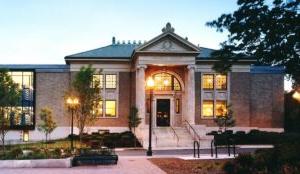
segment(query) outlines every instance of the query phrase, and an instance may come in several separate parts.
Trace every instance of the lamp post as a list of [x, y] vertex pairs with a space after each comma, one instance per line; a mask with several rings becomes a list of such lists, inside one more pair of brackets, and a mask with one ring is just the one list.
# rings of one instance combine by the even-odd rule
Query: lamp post
[[75, 97], [68, 97], [67, 100], [67, 102], [66, 102], [68, 106], [71, 111], [71, 141], [70, 139], [71, 143], [71, 150], [73, 151], [74, 148], [73, 143], [73, 129], [74, 125], [73, 127], [74, 117], [74, 112], [79, 103], [79, 99]]
[[152, 156], [152, 100], [153, 90], [155, 83], [154, 85], [154, 81], [150, 76], [147, 80], [147, 87], [150, 91], [150, 105], [149, 112], [150, 110], [149, 123], [149, 141], [147, 153], [147, 156]]

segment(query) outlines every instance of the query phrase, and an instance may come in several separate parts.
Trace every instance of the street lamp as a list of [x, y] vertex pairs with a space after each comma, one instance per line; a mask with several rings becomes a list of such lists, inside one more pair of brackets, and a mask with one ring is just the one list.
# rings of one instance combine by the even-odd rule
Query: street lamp
[[67, 104], [69, 109], [71, 110], [71, 150], [73, 151], [74, 148], [73, 143], [73, 128], [74, 116], [74, 112], [76, 109], [76, 108], [79, 104], [79, 99], [75, 97], [68, 97], [66, 101]]
[[299, 102], [300, 102], [300, 89], [298, 93], [297, 89], [292, 96], [293, 98]]
[[152, 101], [153, 89], [155, 84], [153, 79], [151, 78], [153, 77], [149, 77], [147, 80], [147, 87], [150, 91], [150, 107], [149, 109], [150, 113], [149, 120], [149, 141], [147, 153], [147, 156], [152, 156]]

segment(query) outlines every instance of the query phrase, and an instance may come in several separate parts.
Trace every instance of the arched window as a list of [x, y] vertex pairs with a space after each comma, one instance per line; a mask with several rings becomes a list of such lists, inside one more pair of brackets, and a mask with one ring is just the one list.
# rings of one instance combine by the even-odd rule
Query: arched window
[[163, 72], [155, 74], [152, 77], [155, 83], [155, 85], [154, 89], [160, 91], [181, 91], [181, 87], [179, 82], [177, 78], [173, 75], [172, 75], [168, 73]]

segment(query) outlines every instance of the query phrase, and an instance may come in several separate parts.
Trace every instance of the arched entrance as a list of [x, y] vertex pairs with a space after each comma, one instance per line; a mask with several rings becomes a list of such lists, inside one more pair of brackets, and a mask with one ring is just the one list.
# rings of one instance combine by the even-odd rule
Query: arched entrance
[[[155, 83], [155, 87], [154, 87], [152, 104], [153, 122], [154, 127], [160, 127], [179, 126], [179, 120], [181, 120], [182, 113], [181, 110], [182, 97], [182, 93], [184, 86], [183, 82], [179, 75], [173, 72], [169, 71], [157, 71], [149, 75], [153, 78]], [[149, 93], [147, 93], [147, 112], [150, 106]]]

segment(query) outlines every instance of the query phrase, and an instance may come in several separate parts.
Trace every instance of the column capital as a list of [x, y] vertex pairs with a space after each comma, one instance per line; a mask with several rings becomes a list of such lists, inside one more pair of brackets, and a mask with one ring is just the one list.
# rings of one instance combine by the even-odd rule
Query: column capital
[[137, 64], [136, 69], [146, 69], [147, 67], [147, 65], [138, 65]]
[[195, 70], [196, 69], [196, 65], [187, 65], [187, 69], [190, 70]]

